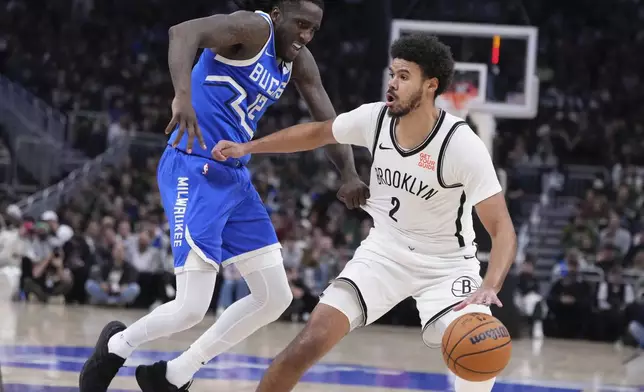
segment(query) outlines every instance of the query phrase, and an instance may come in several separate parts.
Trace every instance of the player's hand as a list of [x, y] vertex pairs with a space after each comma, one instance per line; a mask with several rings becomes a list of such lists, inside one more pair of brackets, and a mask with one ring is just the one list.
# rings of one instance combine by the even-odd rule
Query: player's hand
[[487, 306], [495, 305], [499, 307], [503, 307], [502, 302], [498, 299], [497, 294], [495, 290], [490, 288], [480, 287], [471, 295], [459, 304], [452, 309], [455, 311], [463, 310], [466, 306], [474, 304], [479, 304]]
[[370, 196], [369, 187], [356, 176], [344, 182], [337, 193], [337, 198], [341, 201], [350, 209], [358, 208], [366, 204], [367, 200]]
[[171, 133], [177, 125], [179, 126], [177, 135], [172, 145], [172, 146], [176, 148], [182, 139], [185, 132], [188, 132], [187, 153], [191, 154], [195, 138], [197, 138], [200, 146], [205, 150], [207, 148], [197, 121], [196, 114], [189, 97], [175, 96], [172, 103], [172, 108], [173, 116], [165, 130], [166, 135]]
[[224, 161], [230, 158], [239, 158], [243, 156], [248, 155], [247, 147], [245, 143], [237, 143], [230, 141], [222, 140], [217, 143], [217, 145], [212, 149], [211, 154], [215, 160], [220, 161]]

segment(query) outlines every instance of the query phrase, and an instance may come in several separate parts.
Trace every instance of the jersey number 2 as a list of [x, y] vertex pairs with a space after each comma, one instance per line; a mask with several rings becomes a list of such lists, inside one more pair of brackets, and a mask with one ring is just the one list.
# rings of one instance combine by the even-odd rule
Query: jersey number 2
[[398, 219], [394, 216], [399, 209], [400, 207], [400, 201], [398, 198], [394, 197], [392, 197], [391, 200], [392, 208], [389, 213], [390, 218], [396, 222], [398, 222]]

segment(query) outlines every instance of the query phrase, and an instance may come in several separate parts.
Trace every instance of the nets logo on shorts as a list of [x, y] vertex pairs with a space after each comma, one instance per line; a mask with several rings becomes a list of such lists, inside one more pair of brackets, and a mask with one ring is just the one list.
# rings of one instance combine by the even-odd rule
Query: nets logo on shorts
[[479, 288], [479, 285], [477, 281], [467, 276], [461, 276], [453, 282], [451, 290], [452, 294], [456, 297], [467, 297]]

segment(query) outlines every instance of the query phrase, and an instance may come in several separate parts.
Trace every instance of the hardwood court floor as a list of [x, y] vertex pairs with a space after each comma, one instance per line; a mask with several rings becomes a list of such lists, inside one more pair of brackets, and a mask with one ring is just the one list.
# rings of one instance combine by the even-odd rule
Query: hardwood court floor
[[[145, 312], [55, 305], [0, 303], [0, 361], [6, 392], [66, 392], [77, 391], [78, 372], [90, 352], [99, 331], [110, 320], [119, 319], [128, 324], [140, 317]], [[300, 392], [371, 391], [439, 391], [451, 388], [439, 353], [428, 349], [422, 343], [418, 329], [374, 326], [352, 333], [317, 366], [310, 371], [296, 390]], [[514, 341], [512, 361], [495, 386], [497, 392], [521, 391], [542, 392], [605, 391], [644, 392], [644, 355], [624, 365], [622, 361], [634, 352], [631, 348], [620, 348], [613, 345], [549, 340], [536, 344], [529, 340]], [[302, 325], [276, 323], [262, 329], [232, 351], [211, 362], [199, 373], [191, 391], [229, 391], [252, 392], [268, 363], [298, 332]], [[189, 331], [145, 345], [133, 355], [112, 385], [112, 391], [138, 391], [133, 375], [136, 364], [172, 358], [185, 348], [215, 320], [209, 315], [201, 324]]]

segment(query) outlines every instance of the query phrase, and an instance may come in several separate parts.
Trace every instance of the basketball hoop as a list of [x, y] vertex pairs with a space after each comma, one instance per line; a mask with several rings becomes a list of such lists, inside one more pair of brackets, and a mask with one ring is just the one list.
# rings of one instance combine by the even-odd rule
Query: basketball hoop
[[467, 117], [470, 105], [474, 100], [478, 98], [478, 89], [470, 83], [466, 82], [461, 82], [459, 83], [455, 83], [450, 89], [439, 96], [436, 100], [436, 105], [451, 114], [464, 119]]

